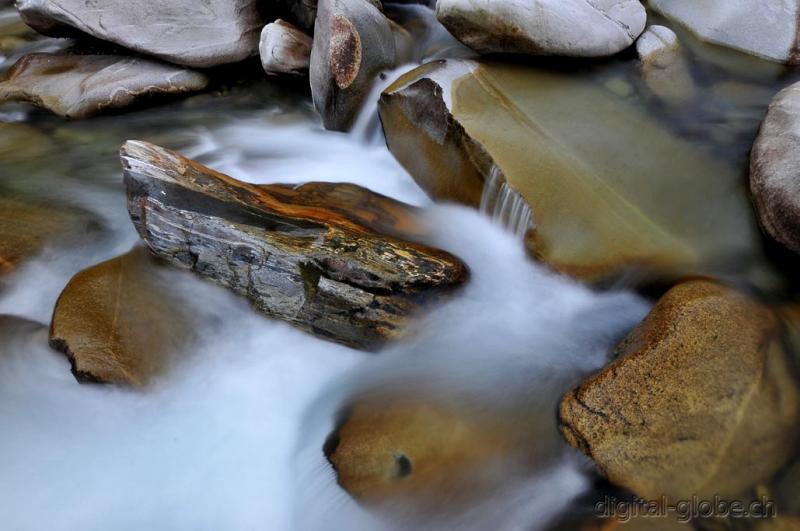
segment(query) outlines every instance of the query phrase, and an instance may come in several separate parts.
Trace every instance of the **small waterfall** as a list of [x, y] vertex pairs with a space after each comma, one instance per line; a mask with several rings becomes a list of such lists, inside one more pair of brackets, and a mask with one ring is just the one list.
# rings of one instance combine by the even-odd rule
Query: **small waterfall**
[[502, 172], [497, 166], [493, 166], [488, 177], [485, 182], [480, 205], [480, 211], [484, 213], [520, 238], [524, 237], [528, 230], [534, 227], [534, 220], [532, 210], [520, 193], [509, 186]]
[[379, 120], [377, 104], [383, 91], [404, 73], [405, 73], [420, 65], [411, 63], [381, 73], [376, 79], [370, 92], [364, 102], [361, 110], [350, 132], [351, 136], [360, 143], [370, 145], [380, 145], [384, 141], [382, 128]]

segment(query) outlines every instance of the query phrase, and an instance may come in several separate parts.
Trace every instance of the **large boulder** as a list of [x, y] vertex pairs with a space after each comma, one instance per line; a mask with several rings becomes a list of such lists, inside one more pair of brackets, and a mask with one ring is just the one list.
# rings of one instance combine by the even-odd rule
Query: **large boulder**
[[71, 36], [79, 32], [175, 63], [195, 67], [208, 67], [241, 61], [257, 53], [260, 32], [265, 22], [259, 12], [257, 0], [207, 0], [200, 2], [189, 2], [181, 0], [161, 0], [157, 2], [122, 2], [114, 0], [17, 0], [17, 7], [24, 21], [30, 26], [43, 34], [56, 37]]
[[794, 455], [800, 411], [800, 394], [793, 366], [785, 352], [780, 322], [772, 311], [737, 291], [705, 279], [680, 283], [662, 297], [645, 320], [619, 345], [615, 362], [564, 397], [559, 412], [562, 432], [569, 443], [587, 453], [611, 482], [629, 489], [642, 498], [657, 500], [663, 495], [673, 500], [711, 499], [715, 496], [732, 499], [745, 494], [757, 484], [768, 481]]
[[645, 28], [647, 18], [645, 9], [639, 0], [439, 0], [436, 6], [437, 17], [452, 34], [468, 46], [481, 53], [512, 53], [538, 55], [555, 55], [577, 57], [596, 57], [613, 55], [632, 45]]
[[189, 269], [214, 280], [249, 298], [257, 309], [320, 336], [362, 349], [375, 349], [388, 340], [400, 336], [414, 311], [465, 281], [467, 274], [465, 265], [451, 254], [416, 243], [423, 234], [411, 207], [353, 185], [312, 183], [299, 187], [279, 185], [257, 186], [235, 180], [162, 148], [142, 142], [128, 141], [121, 150], [131, 219], [152, 252], [179, 267]]
[[697, 145], [679, 137], [631, 99], [620, 96], [584, 72], [565, 73], [498, 63], [449, 60], [429, 63], [401, 77], [381, 95], [379, 110], [389, 148], [420, 186], [436, 200], [456, 201], [485, 209], [506, 220], [519, 214], [516, 225], [532, 212], [533, 224], [527, 232], [527, 247], [538, 258], [558, 270], [588, 280], [606, 279], [628, 273], [630, 280], [675, 279], [685, 274], [731, 272], [748, 275], [764, 266], [760, 237], [738, 169], [728, 165]]
[[370, 0], [320, 0], [318, 7], [310, 65], [310, 78], [313, 101], [327, 129], [344, 131], [351, 127], [378, 74], [397, 65], [398, 57], [393, 24]]
[[797, 47], [800, 16], [800, 3], [795, 0], [760, 0], [756, 2], [749, 0], [650, 0], [650, 6], [657, 11], [685, 25], [702, 40], [729, 47], [767, 59], [790, 64], [797, 64], [800, 60]]
[[312, 39], [305, 33], [289, 23], [282, 20], [278, 20], [265, 26], [261, 34], [260, 49], [261, 62], [266, 74], [277, 75], [285, 74], [296, 75], [306, 75], [309, 69], [312, 44]]
[[0, 78], [0, 102], [25, 101], [46, 109], [60, 116], [71, 119], [81, 119], [106, 111], [127, 107], [143, 99], [166, 95], [186, 93], [204, 89], [209, 81], [204, 74], [179, 67], [145, 59], [113, 55], [79, 55], [36, 53], [24, 56]]
[[192, 333], [185, 302], [181, 303], [172, 285], [171, 271], [164, 271], [144, 249], [138, 248], [127, 254], [88, 268], [73, 277], [60, 295], [54, 310], [50, 332], [50, 345], [68, 356], [74, 375], [79, 382], [109, 383], [132, 386], [143, 386], [150, 382], [153, 377], [164, 371]]
[[771, 104], [752, 151], [751, 158], [750, 185], [754, 203], [761, 225], [770, 236], [793, 251], [800, 253], [800, 82], [783, 90], [777, 95]]

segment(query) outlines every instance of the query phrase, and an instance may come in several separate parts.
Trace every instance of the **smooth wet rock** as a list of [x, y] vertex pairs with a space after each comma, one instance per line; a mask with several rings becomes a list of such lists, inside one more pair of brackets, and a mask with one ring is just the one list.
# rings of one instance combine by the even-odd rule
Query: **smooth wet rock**
[[24, 56], [0, 78], [0, 102], [24, 101], [43, 108], [67, 119], [82, 119], [106, 111], [128, 107], [146, 98], [200, 91], [208, 85], [208, 79], [204, 74], [175, 66], [144, 59], [113, 55], [78, 55], [37, 53]]
[[636, 49], [640, 59], [643, 78], [649, 89], [660, 99], [672, 105], [686, 104], [696, 96], [696, 88], [682, 48], [675, 33], [665, 26], [652, 25], [639, 38], [636, 42]]
[[74, 276], [61, 294], [54, 309], [49, 340], [51, 347], [66, 354], [71, 364], [73, 373], [79, 382], [95, 382], [139, 387], [148, 384], [153, 377], [163, 372], [191, 336], [191, 326], [185, 306], [177, 299], [169, 277], [144, 248], [138, 248], [129, 253], [91, 267]]
[[452, 34], [468, 46], [481, 53], [505, 53], [539, 55], [554, 55], [576, 57], [599, 57], [613, 55], [631, 46], [644, 29], [646, 21], [646, 10], [639, 0], [438, 0], [436, 7], [437, 17]]
[[[486, 187], [486, 200], [497, 198], [497, 187], [505, 183], [531, 208], [534, 227], [527, 232], [526, 244], [534, 256], [560, 271], [592, 282], [627, 275], [628, 282], [678, 278], [686, 274], [733, 272], [745, 276], [764, 267], [761, 239], [738, 168], [719, 159], [701, 147], [678, 136], [634, 100], [619, 95], [585, 72], [564, 73], [491, 62], [448, 60], [429, 63], [401, 77], [381, 95], [379, 110], [388, 146], [397, 159], [424, 190], [436, 200], [455, 201], [479, 208]], [[503, 205], [482, 205], [490, 211]]]
[[397, 65], [398, 53], [393, 29], [395, 25], [369, 0], [319, 0], [310, 65], [310, 78], [313, 100], [326, 128], [331, 130], [344, 131], [351, 127], [378, 74]]
[[794, 454], [800, 413], [800, 393], [794, 369], [785, 352], [780, 323], [773, 312], [751, 298], [712, 281], [698, 280], [679, 284], [664, 295], [643, 322], [617, 347], [617, 361], [564, 396], [559, 413], [562, 432], [569, 443], [589, 455], [612, 483], [627, 488], [642, 498], [658, 500], [663, 494], [673, 500], [689, 500], [696, 494], [700, 499], [733, 498], [747, 493], [752, 487], [770, 480]]
[[800, 3], [796, 0], [761, 0], [757, 1], [745, 0], [650, 0], [650, 5], [653, 9], [686, 26], [702, 40], [732, 48], [767, 59], [788, 64], [798, 64], [800, 57], [798, 45], [798, 35], [800, 19]]
[[353, 185], [313, 183], [298, 187], [281, 185], [257, 186], [234, 180], [162, 148], [142, 142], [130, 141], [121, 148], [130, 215], [137, 230], [152, 252], [176, 266], [197, 272], [248, 298], [257, 310], [287, 321], [319, 336], [363, 349], [375, 349], [388, 340], [401, 336], [412, 315], [466, 280], [467, 270], [463, 263], [449, 253], [415, 243], [423, 234], [411, 207]]
[[182, 0], [136, 1], [98, 0], [91, 2], [83, 0], [18, 0], [17, 7], [24, 21], [34, 29], [48, 36], [61, 37], [84, 33], [144, 54], [151, 55], [173, 63], [202, 68], [238, 62], [257, 54], [260, 32], [266, 21], [262, 19], [256, 0], [210, 0], [191, 2]]
[[770, 104], [769, 109], [751, 153], [750, 186], [755, 207], [763, 229], [774, 239], [795, 252], [800, 253], [800, 82], [781, 91]]
[[265, 26], [261, 34], [260, 49], [261, 63], [266, 73], [277, 75], [285, 74], [296, 75], [307, 75], [309, 70], [311, 51], [313, 43], [312, 38], [302, 31], [285, 21], [278, 20]]

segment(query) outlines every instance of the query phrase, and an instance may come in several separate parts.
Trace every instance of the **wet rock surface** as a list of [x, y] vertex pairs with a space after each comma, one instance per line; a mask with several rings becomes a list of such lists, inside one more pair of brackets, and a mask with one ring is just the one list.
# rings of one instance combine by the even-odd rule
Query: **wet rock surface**
[[466, 45], [482, 53], [511, 53], [537, 55], [555, 55], [577, 57], [596, 57], [612, 55], [630, 46], [644, 29], [646, 20], [645, 7], [637, 0], [588, 1], [584, 0], [438, 0], [436, 7], [437, 17], [448, 30]]
[[79, 382], [104, 383], [138, 387], [146, 385], [156, 376], [164, 372], [183, 347], [187, 347], [192, 334], [185, 300], [181, 301], [171, 287], [169, 273], [143, 248], [137, 248], [129, 253], [88, 268], [73, 277], [60, 296], [54, 310], [50, 332], [49, 343], [53, 348], [66, 354], [71, 364], [73, 373]]
[[750, 182], [753, 199], [762, 227], [774, 239], [795, 252], [800, 253], [800, 151], [800, 84], [795, 84], [780, 92], [772, 102], [753, 148], [751, 157]]
[[265, 26], [261, 34], [260, 49], [261, 62], [266, 73], [277, 75], [283, 74], [298, 75], [306, 75], [309, 69], [312, 44], [312, 39], [307, 34], [283, 20], [278, 20]]
[[759, 483], [766, 482], [793, 456], [797, 437], [796, 428], [800, 415], [800, 394], [794, 369], [784, 350], [781, 326], [774, 313], [749, 297], [712, 281], [698, 280], [679, 284], [662, 297], [643, 323], [619, 345], [615, 362], [564, 397], [559, 412], [562, 432], [569, 443], [589, 455], [609, 480], [646, 499], [659, 499], [663, 494], [674, 500], [740, 496]]
[[217, 281], [251, 300], [256, 309], [287, 321], [314, 334], [358, 348], [375, 349], [388, 340], [401, 337], [412, 313], [467, 280], [467, 268], [451, 254], [412, 242], [422, 233], [411, 207], [353, 185], [312, 183], [299, 187], [279, 185], [255, 186], [232, 179], [159, 147], [142, 142], [126, 142], [121, 151], [130, 214], [138, 232], [153, 252], [171, 263]]
[[194, 92], [204, 89], [209, 81], [204, 74], [179, 67], [145, 59], [113, 55], [79, 55], [36, 53], [24, 56], [0, 78], [0, 103], [19, 101], [28, 102], [68, 119], [82, 119], [106, 111], [125, 108], [147, 98]]

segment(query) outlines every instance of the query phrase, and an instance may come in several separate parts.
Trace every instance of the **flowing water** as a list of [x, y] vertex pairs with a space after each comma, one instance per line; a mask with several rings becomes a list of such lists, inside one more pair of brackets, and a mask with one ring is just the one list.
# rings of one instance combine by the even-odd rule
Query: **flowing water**
[[[5, 530], [216, 530], [545, 529], [565, 513], [582, 511], [581, 496], [593, 490], [587, 462], [559, 440], [553, 412], [562, 393], [607, 362], [611, 347], [645, 316], [650, 303], [626, 290], [596, 292], [529, 260], [519, 240], [536, 217], [499, 178], [488, 181], [481, 212], [431, 202], [379, 141], [373, 97], [365, 108], [356, 135], [323, 132], [305, 89], [258, 79], [229, 84], [217, 92], [130, 113], [71, 123], [21, 107], [3, 108], [0, 117], [0, 197], [70, 211], [81, 220], [82, 232], [53, 240], [0, 282], [0, 526]], [[181, 361], [144, 391], [77, 384], [64, 357], [47, 347], [47, 327], [56, 298], [71, 277], [84, 268], [125, 252], [139, 243], [127, 214], [116, 149], [130, 137], [170, 147], [234, 177], [255, 183], [350, 182], [421, 207], [434, 244], [458, 255], [469, 265], [473, 278], [462, 292], [418, 322], [413, 337], [373, 357], [321, 340], [253, 312], [245, 300], [188, 273], [167, 270], [163, 273], [193, 309], [195, 335], [182, 348]], [[357, 504], [339, 486], [322, 449], [340, 411], [354, 399], [378, 393], [416, 402], [457, 405], [465, 416], [509, 418], [503, 438], [513, 441], [512, 450], [484, 464], [482, 489], [469, 493], [469, 503], [422, 510], [412, 504], [370, 511]], [[747, 158], [741, 147], [754, 135], [765, 101], [730, 104], [741, 121], [724, 148], [734, 157]], [[681, 134], [702, 136], [702, 124], [719, 118], [710, 109], [707, 116], [673, 120]], [[520, 469], [518, 458], [536, 448], [537, 458]], [[612, 63], [607, 69], [615, 76], [621, 67]]]

